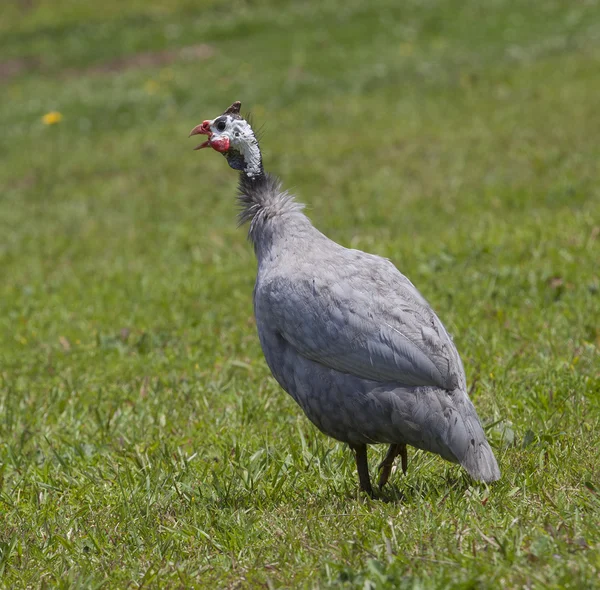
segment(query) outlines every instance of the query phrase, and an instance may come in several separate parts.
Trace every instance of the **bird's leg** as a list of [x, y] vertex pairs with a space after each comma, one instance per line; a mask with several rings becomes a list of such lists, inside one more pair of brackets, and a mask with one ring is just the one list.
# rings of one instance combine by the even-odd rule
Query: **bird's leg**
[[361, 491], [364, 491], [371, 496], [373, 496], [373, 492], [370, 480], [367, 458], [367, 448], [366, 444], [350, 444], [351, 449], [354, 451], [359, 479], [359, 483]]
[[383, 460], [380, 464], [378, 468], [380, 474], [378, 484], [381, 489], [387, 482], [391, 473], [394, 461], [397, 455], [400, 454], [400, 449], [401, 445], [395, 444], [391, 444]]
[[407, 465], [408, 461], [407, 456], [407, 445], [403, 444], [400, 449], [401, 463], [403, 474], [404, 475], [406, 475], [407, 471]]
[[403, 473], [406, 474], [407, 470], [407, 449], [405, 444], [391, 444], [383, 460], [378, 467], [380, 474], [379, 481], [378, 483], [380, 488], [384, 486], [388, 481], [395, 458], [399, 455], [401, 456], [401, 462]]

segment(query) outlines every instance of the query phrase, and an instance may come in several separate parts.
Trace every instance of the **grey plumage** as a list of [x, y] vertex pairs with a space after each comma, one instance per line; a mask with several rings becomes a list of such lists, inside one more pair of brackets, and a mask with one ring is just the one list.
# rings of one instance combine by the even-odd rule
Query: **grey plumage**
[[[458, 352], [440, 320], [413, 284], [386, 259], [342, 246], [329, 239], [314, 227], [292, 196], [282, 189], [279, 180], [265, 173], [260, 160], [253, 163], [252, 176], [247, 175], [242, 166], [239, 185], [240, 223], [249, 222], [249, 236], [258, 259], [258, 271], [254, 294], [254, 306], [259, 338], [268, 365], [281, 387], [291, 395], [312, 422], [325, 434], [349, 444], [356, 450], [361, 486], [371, 492], [364, 445], [375, 443], [398, 445], [397, 455], [405, 444], [438, 454], [450, 461], [460, 463], [474, 479], [489, 482], [498, 480], [500, 472], [473, 405], [467, 394], [465, 374]], [[230, 150], [225, 155], [238, 170], [245, 145], [236, 145], [232, 135]]]

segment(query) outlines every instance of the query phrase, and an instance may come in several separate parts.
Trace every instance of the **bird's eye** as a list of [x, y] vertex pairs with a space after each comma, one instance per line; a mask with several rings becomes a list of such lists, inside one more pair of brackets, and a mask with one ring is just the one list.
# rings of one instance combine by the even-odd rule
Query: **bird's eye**
[[226, 122], [224, 121], [219, 121], [216, 125], [217, 130], [222, 132], [223, 131], [225, 130], [226, 126]]

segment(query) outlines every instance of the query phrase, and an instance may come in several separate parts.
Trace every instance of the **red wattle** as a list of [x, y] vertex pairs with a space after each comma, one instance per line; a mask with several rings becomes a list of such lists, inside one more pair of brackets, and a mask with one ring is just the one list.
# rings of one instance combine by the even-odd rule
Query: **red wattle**
[[227, 152], [230, 146], [230, 142], [228, 137], [223, 137], [210, 140], [210, 146], [215, 150], [221, 153]]

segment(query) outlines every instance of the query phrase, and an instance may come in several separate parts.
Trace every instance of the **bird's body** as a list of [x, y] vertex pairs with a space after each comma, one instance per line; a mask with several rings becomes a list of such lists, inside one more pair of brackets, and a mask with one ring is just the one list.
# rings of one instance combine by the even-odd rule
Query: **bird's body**
[[[426, 301], [408, 279], [387, 259], [344, 247], [330, 240], [315, 228], [292, 197], [280, 188], [279, 180], [263, 172], [260, 160], [260, 171], [247, 174], [241, 168], [239, 197], [241, 208], [240, 220], [250, 222], [249, 235], [257, 255], [258, 271], [254, 294], [254, 306], [259, 338], [268, 365], [281, 387], [291, 395], [312, 422], [324, 433], [348, 444], [355, 450], [362, 489], [371, 490], [366, 461], [366, 444], [386, 443], [391, 445], [380, 484], [386, 482], [394, 457], [401, 453], [404, 467], [406, 463], [405, 444], [438, 454], [450, 461], [460, 463], [476, 480], [493, 481], [500, 477], [498, 466], [467, 392], [465, 374], [458, 352], [443, 325]], [[239, 153], [234, 151], [235, 167], [239, 166]]]

